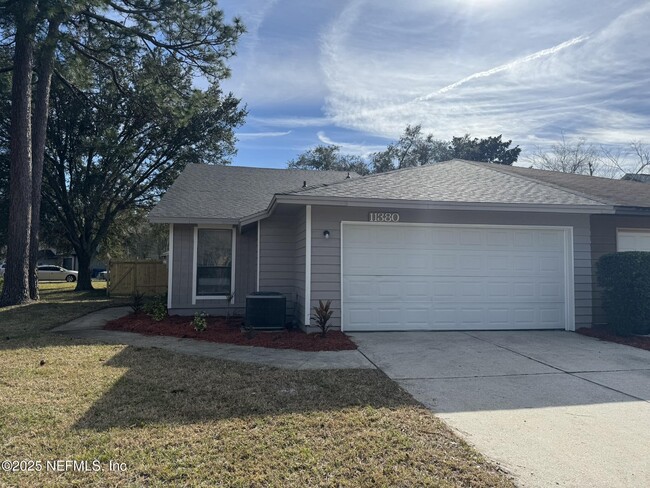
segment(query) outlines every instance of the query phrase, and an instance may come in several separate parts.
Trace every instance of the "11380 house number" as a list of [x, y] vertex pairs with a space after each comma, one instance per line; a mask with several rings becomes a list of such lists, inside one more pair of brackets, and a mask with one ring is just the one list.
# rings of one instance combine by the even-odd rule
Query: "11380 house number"
[[369, 212], [369, 222], [399, 222], [400, 218], [399, 213], [393, 212], [394, 213], [388, 212]]

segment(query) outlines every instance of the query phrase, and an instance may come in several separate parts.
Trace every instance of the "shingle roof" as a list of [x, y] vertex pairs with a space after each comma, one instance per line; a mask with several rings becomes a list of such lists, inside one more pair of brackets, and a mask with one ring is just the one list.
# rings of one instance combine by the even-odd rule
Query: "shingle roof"
[[[216, 220], [235, 221], [252, 214], [266, 210], [274, 194], [300, 189], [306, 181], [307, 186], [320, 185], [345, 180], [348, 172], [260, 168], [199, 164], [189, 164], [150, 213], [149, 218], [154, 222]], [[351, 177], [357, 177], [356, 173], [352, 173]]]
[[628, 180], [640, 182], [645, 183], [650, 183], [650, 174], [636, 174], [630, 173], [632, 174], [625, 174], [622, 178], [622, 180]]
[[459, 160], [453, 160], [447, 162], [377, 174], [336, 183], [295, 191], [290, 193], [304, 196], [401, 200], [443, 202], [466, 202], [492, 204], [561, 205], [604, 205], [604, 203], [593, 197], [530, 178], [521, 177], [517, 172], [495, 171], [497, 165]]
[[650, 207], [650, 185], [636, 181], [623, 180], [584, 175], [541, 170], [529, 168], [504, 166], [500, 165], [488, 165], [494, 170], [510, 175], [514, 175], [531, 179], [582, 194], [606, 204], [622, 207]]

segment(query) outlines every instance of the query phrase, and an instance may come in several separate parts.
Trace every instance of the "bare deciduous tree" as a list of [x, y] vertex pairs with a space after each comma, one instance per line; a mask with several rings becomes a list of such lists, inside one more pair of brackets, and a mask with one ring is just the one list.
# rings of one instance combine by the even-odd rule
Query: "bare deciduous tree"
[[650, 148], [643, 141], [633, 141], [626, 149], [612, 149], [603, 147], [601, 150], [604, 163], [613, 171], [619, 174], [631, 174], [635, 175], [645, 173], [647, 174], [650, 170]]
[[583, 137], [576, 140], [569, 140], [562, 134], [561, 140], [548, 148], [537, 147], [532, 154], [528, 155], [526, 159], [533, 167], [546, 170], [577, 174], [596, 175], [602, 172], [605, 168], [598, 148], [588, 142]]

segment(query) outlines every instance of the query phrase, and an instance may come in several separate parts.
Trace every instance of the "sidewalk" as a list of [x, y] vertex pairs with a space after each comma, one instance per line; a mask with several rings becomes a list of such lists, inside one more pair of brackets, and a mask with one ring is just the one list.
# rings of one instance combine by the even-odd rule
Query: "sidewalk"
[[287, 369], [305, 370], [314, 369], [373, 369], [374, 365], [357, 350], [349, 351], [325, 351], [313, 352], [224, 344], [192, 339], [163, 336], [149, 336], [128, 332], [104, 330], [103, 326], [109, 321], [126, 315], [132, 311], [129, 307], [114, 307], [94, 312], [53, 329], [54, 332], [80, 338], [86, 338], [113, 344], [122, 344], [139, 347], [151, 347], [163, 349], [178, 353], [263, 365]]

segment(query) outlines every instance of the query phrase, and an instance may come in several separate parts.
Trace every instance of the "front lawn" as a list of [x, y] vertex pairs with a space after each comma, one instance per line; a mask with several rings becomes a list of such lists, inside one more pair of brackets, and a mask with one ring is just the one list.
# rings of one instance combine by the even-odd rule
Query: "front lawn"
[[[101, 462], [102, 472], [85, 471], [14, 473], [0, 472], [0, 486], [160, 486], [166, 484], [185, 486], [512, 486], [511, 481], [461, 440], [440, 421], [380, 372], [371, 370], [329, 371], [291, 371], [182, 355], [160, 350], [91, 343], [45, 332], [57, 322], [91, 308], [111, 304], [92, 294], [84, 298], [62, 290], [56, 301], [51, 294], [47, 302], [0, 310], [0, 328], [10, 322], [12, 339], [0, 341], [0, 443], [3, 460], [28, 460], [39, 461], [68, 460]], [[108, 471], [108, 461], [124, 463], [126, 471]]]
[[27, 338], [34, 337], [44, 331], [51, 329], [90, 312], [115, 305], [120, 303], [106, 297], [106, 282], [94, 282], [95, 291], [74, 293], [75, 283], [57, 282], [45, 282], [40, 284], [41, 301], [24, 305], [0, 308], [0, 341], [18, 338]]

